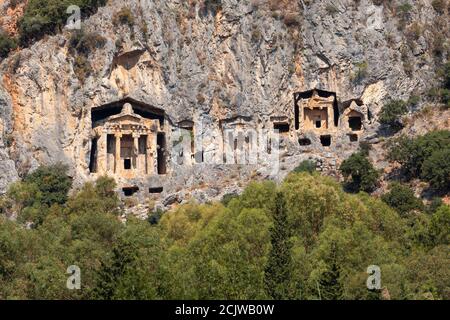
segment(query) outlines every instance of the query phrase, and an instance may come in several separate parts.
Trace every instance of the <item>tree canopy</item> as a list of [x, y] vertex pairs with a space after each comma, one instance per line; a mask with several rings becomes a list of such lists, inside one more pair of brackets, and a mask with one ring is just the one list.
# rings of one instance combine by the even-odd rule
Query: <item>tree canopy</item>
[[[129, 217], [125, 223], [119, 220], [120, 207], [113, 180], [103, 177], [94, 183], [88, 183], [65, 199], [57, 189], [40, 189], [36, 179], [41, 179], [44, 169], [17, 185], [0, 202], [8, 207], [0, 212], [20, 211], [37, 203], [45, 203], [46, 213], [33, 228], [27, 227], [30, 216], [14, 221], [0, 214], [0, 299], [269, 299], [273, 298], [296, 299], [379, 299], [382, 290], [371, 291], [366, 286], [368, 265], [377, 265], [381, 268], [383, 289], [393, 299], [429, 298], [450, 299], [448, 264], [450, 217], [450, 207], [441, 204], [432, 214], [418, 209], [415, 215], [399, 216], [397, 201], [389, 201], [395, 210], [382, 201], [365, 193], [347, 194], [338, 182], [315, 173], [292, 173], [279, 185], [269, 181], [251, 183], [241, 195], [232, 198], [226, 203], [199, 204], [192, 202], [167, 211], [154, 223]], [[81, 290], [66, 289], [67, 267], [75, 264], [81, 268]]]

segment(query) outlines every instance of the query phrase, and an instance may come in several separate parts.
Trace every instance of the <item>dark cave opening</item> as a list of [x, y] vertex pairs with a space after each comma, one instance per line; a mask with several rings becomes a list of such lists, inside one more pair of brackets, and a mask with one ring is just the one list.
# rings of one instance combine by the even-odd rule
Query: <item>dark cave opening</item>
[[331, 146], [331, 136], [329, 135], [324, 135], [320, 136], [320, 139], [322, 146], [327, 147]]
[[131, 187], [126, 187], [122, 188], [122, 189], [124, 196], [129, 197], [133, 196], [133, 195], [139, 191], [139, 187], [135, 186]]

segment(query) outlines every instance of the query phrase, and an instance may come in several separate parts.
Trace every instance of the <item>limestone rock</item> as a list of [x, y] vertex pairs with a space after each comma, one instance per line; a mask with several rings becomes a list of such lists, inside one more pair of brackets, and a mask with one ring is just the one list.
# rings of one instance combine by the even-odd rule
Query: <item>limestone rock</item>
[[[374, 5], [371, 0], [343, 0], [336, 2], [337, 12], [331, 12], [326, 8], [330, 1], [294, 1], [274, 12], [263, 2], [243, 0], [222, 0], [222, 8], [216, 12], [205, 10], [201, 1], [193, 2], [173, 0], [126, 1], [135, 18], [134, 26], [112, 26], [112, 16], [125, 5], [122, 0], [112, 0], [84, 22], [85, 32], [96, 33], [106, 40], [103, 47], [89, 53], [88, 60], [92, 70], [83, 81], [70, 52], [70, 30], [49, 37], [10, 55], [0, 65], [0, 193], [5, 193], [8, 184], [41, 165], [62, 162], [69, 165], [76, 187], [97, 177], [90, 170], [93, 140], [93, 115], [108, 106], [118, 109], [126, 102], [164, 113], [168, 173], [160, 176], [143, 176], [120, 182], [119, 190], [127, 186], [138, 186], [141, 199], [155, 197], [160, 205], [167, 206], [193, 197], [202, 201], [221, 198], [224, 194], [240, 190], [248, 180], [267, 177], [280, 180], [301, 161], [309, 157], [319, 159], [322, 171], [335, 171], [341, 161], [358, 149], [359, 141], [377, 142], [377, 114], [388, 99], [407, 99], [410, 95], [425, 91], [431, 85], [437, 82], [429, 32], [423, 32], [415, 48], [409, 48], [405, 34], [398, 29], [399, 19], [387, 7]], [[273, 168], [275, 156], [268, 155], [255, 164], [223, 163], [224, 158], [216, 155], [224, 148], [224, 130], [239, 128], [249, 131], [272, 131], [276, 127], [281, 129], [279, 168]], [[333, 93], [335, 109], [326, 115], [331, 119], [336, 111], [339, 120], [332, 130], [331, 145], [325, 147], [320, 133], [295, 128], [294, 94], [307, 92], [314, 89]], [[415, 1], [408, 22], [419, 19], [422, 26], [432, 26], [437, 16], [428, 1]], [[407, 48], [414, 71], [410, 76], [405, 72], [399, 48]], [[205, 147], [201, 152], [179, 137], [191, 135], [204, 141]], [[349, 127], [349, 118], [361, 114], [361, 126], [356, 138]], [[252, 137], [245, 135], [235, 142], [243, 146]], [[7, 14], [3, 5], [0, 16]]]

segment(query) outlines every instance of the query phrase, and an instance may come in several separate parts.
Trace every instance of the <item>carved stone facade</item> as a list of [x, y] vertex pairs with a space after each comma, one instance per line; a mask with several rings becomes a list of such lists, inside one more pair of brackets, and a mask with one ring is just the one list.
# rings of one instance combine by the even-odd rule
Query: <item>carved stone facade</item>
[[165, 134], [159, 120], [146, 118], [138, 114], [134, 113], [131, 103], [124, 103], [122, 110], [119, 114], [112, 115], [103, 120], [93, 123], [90, 168], [91, 173], [99, 175], [107, 175], [124, 179], [134, 179], [151, 175], [166, 174], [167, 170], [165, 147]]
[[294, 113], [295, 127], [299, 137], [299, 144], [302, 146], [311, 145], [311, 139], [317, 138], [324, 147], [328, 147], [332, 145], [334, 140], [341, 138], [344, 134], [348, 136], [348, 142], [357, 142], [365, 129], [370, 123], [368, 108], [359, 100], [352, 100], [345, 102], [339, 102], [335, 93], [321, 90], [314, 89], [310, 91], [295, 93], [295, 108]]
[[167, 197], [177, 188], [206, 168], [217, 170], [211, 177], [223, 173], [226, 166], [248, 170], [256, 170], [262, 167], [268, 172], [274, 172], [272, 165], [280, 160], [279, 156], [284, 157], [289, 154], [306, 155], [311, 152], [329, 157], [330, 151], [337, 149], [350, 152], [358, 147], [356, 143], [362, 138], [365, 130], [370, 123], [370, 116], [362, 101], [354, 100], [340, 103], [335, 93], [315, 89], [295, 94], [294, 115], [280, 112], [274, 115], [259, 119], [251, 116], [236, 116], [215, 121], [206, 125], [201, 120], [187, 119], [174, 123], [163, 110], [133, 99], [127, 98], [91, 109], [91, 118], [92, 126], [89, 168], [92, 179], [105, 174], [115, 179], [124, 196], [139, 195], [156, 199], [160, 196]]

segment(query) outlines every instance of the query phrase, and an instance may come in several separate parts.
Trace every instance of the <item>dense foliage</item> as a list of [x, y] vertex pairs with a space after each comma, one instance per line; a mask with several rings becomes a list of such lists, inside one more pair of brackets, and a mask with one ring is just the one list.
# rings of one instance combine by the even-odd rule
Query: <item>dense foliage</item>
[[0, 58], [5, 58], [11, 50], [15, 49], [17, 46], [16, 40], [7, 35], [7, 34], [0, 29]]
[[450, 188], [450, 162], [449, 158], [450, 150], [450, 130], [428, 132], [426, 135], [414, 138], [410, 138], [405, 136], [401, 136], [391, 141], [389, 147], [388, 158], [401, 164], [403, 172], [408, 176], [412, 178], [421, 178], [430, 183], [431, 187], [439, 191], [444, 192]]
[[413, 190], [407, 186], [403, 185], [399, 183], [392, 183], [390, 191], [382, 196], [382, 200], [390, 206], [399, 212], [400, 215], [405, 216], [415, 210], [423, 210], [423, 205], [422, 201], [415, 196]]
[[[250, 184], [241, 196], [230, 198], [226, 206], [219, 203], [201, 205], [190, 203], [163, 214], [160, 221], [153, 223], [132, 219], [123, 224], [118, 218], [118, 202], [114, 182], [108, 178], [100, 178], [95, 184], [89, 183], [63, 201], [61, 190], [38, 188], [42, 179], [50, 179], [52, 185], [65, 185], [63, 175], [54, 176], [52, 170], [41, 170], [13, 188], [15, 194], [32, 192], [47, 209], [40, 222], [29, 228], [25, 222], [7, 219], [13, 211], [23, 216], [23, 208], [34, 205], [37, 200], [7, 196], [0, 200], [3, 213], [0, 218], [0, 299], [178, 299], [247, 299], [270, 298], [303, 299], [376, 299], [389, 296], [393, 299], [450, 299], [449, 247], [450, 207], [442, 205], [430, 214], [420, 211], [403, 218], [386, 204], [366, 194], [348, 194], [332, 179], [309, 173], [291, 173], [280, 186], [268, 181]], [[380, 266], [382, 274], [382, 290], [369, 291], [366, 287], [367, 267], [374, 264]], [[81, 290], [68, 290], [66, 268], [75, 264], [81, 268]]]
[[362, 151], [350, 155], [350, 157], [342, 162], [340, 169], [343, 175], [346, 179], [346, 189], [350, 191], [357, 192], [361, 191], [370, 192], [376, 188], [377, 184], [380, 174], [374, 167], [370, 161], [368, 157], [366, 152]]
[[300, 173], [301, 172], [307, 172], [312, 173], [317, 170], [317, 166], [315, 162], [310, 160], [304, 160], [306, 161], [302, 161], [294, 170], [294, 172]]
[[380, 123], [391, 126], [395, 129], [400, 129], [402, 126], [401, 122], [401, 118], [408, 110], [408, 106], [406, 102], [401, 100], [393, 100], [383, 106], [380, 113], [379, 118]]
[[19, 22], [20, 39], [23, 45], [27, 45], [34, 41], [38, 40], [45, 35], [54, 33], [63, 27], [66, 23], [70, 15], [66, 12], [68, 7], [74, 5], [80, 7], [83, 16], [87, 16], [95, 12], [99, 6], [102, 6], [106, 4], [106, 0], [29, 0], [24, 12], [23, 16]]

